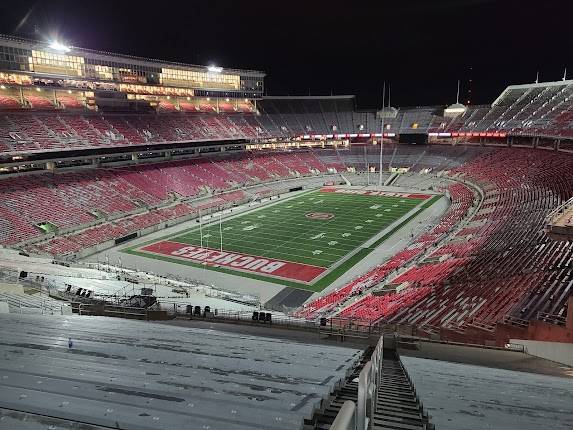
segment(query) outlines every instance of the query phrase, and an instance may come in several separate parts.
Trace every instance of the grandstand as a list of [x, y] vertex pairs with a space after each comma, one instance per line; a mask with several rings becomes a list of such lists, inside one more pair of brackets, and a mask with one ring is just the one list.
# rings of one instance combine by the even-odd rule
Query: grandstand
[[[2, 41], [3, 51], [20, 50], [14, 64], [6, 64], [0, 76], [2, 82], [1, 145], [5, 178], [0, 181], [2, 226], [0, 243], [32, 253], [69, 259], [82, 258], [132, 238], [261, 199], [276, 197], [300, 186], [311, 188], [327, 183], [375, 184], [368, 172], [379, 163], [377, 144], [384, 119], [386, 144], [383, 151], [384, 182], [406, 189], [436, 189], [448, 195], [452, 204], [439, 223], [385, 261], [375, 262], [368, 270], [307, 304], [295, 314], [309, 318], [340, 317], [356, 319], [368, 324], [388, 323], [415, 324], [424, 334], [449, 333], [462, 336], [466, 330], [481, 329], [483, 338], [492, 340], [496, 324], [512, 319], [531, 320], [545, 314], [565, 319], [571, 278], [567, 268], [555, 262], [569, 259], [571, 250], [568, 242], [549, 243], [547, 237], [537, 234], [547, 216], [571, 198], [571, 159], [553, 150], [568, 151], [571, 81], [509, 86], [489, 107], [479, 106], [449, 111], [434, 107], [358, 111], [353, 96], [313, 97], [262, 97], [262, 72], [229, 69], [214, 74], [206, 68], [96, 52], [74, 47], [73, 54], [50, 54], [50, 46], [4, 37]], [[455, 144], [416, 146], [399, 144], [402, 135], [425, 134], [430, 142]], [[114, 72], [112, 63], [120, 60], [131, 65], [132, 75]], [[547, 246], [555, 248], [536, 265], [530, 259]], [[69, 62], [51, 66], [42, 59], [55, 57]], [[25, 60], [30, 74], [16, 73]], [[530, 148], [489, 149], [503, 144]], [[502, 294], [497, 291], [509, 281], [513, 287]], [[288, 151], [275, 151], [277, 138]], [[568, 223], [566, 208], [557, 222]], [[539, 285], [552, 285], [540, 296]], [[88, 79], [72, 80], [72, 73]], [[28, 169], [35, 174], [14, 174]], [[324, 258], [311, 255], [309, 261]], [[91, 67], [97, 56], [98, 68]]]
[[[21, 383], [3, 382], [0, 418], [10, 423], [28, 422], [31, 430], [48, 415], [52, 426], [82, 422], [92, 428], [167, 428], [199, 423], [205, 428], [330, 428], [340, 411], [361, 415], [364, 374], [396, 410], [381, 402], [368, 409], [380, 428], [431, 429], [431, 424], [390, 336], [379, 342], [382, 332], [406, 333], [416, 339], [469, 343], [500, 349], [518, 340], [573, 342], [573, 215], [573, 80], [508, 86], [491, 105], [428, 106], [359, 111], [354, 96], [264, 96], [264, 72], [168, 62], [72, 47], [64, 54], [46, 43], [1, 36], [0, 91], [0, 248], [0, 268], [11, 275], [0, 288], [0, 315], [4, 329], [3, 352], [13, 364], [2, 375]], [[323, 333], [330, 338], [356, 337], [378, 347], [361, 354], [355, 349], [301, 344], [220, 332], [151, 324], [144, 334], [137, 322], [122, 322], [121, 334], [102, 315], [144, 319], [221, 320], [270, 329], [271, 324]], [[55, 366], [40, 369], [51, 377], [27, 374], [15, 362], [32, 363], [36, 349]], [[22, 410], [15, 403], [42, 395], [35, 383], [45, 384], [53, 395], [43, 404], [31, 402]], [[66, 377], [69, 366], [82, 374], [76, 381]], [[66, 336], [82, 346], [66, 351]], [[151, 377], [149, 383], [133, 377], [140, 372]], [[269, 383], [263, 387], [252, 382], [256, 377]], [[398, 385], [387, 389], [375, 379]], [[210, 362], [185, 366], [195, 360]], [[70, 395], [79, 388], [84, 396]]]
[[[320, 403], [354, 366], [362, 354], [359, 350], [332, 346], [301, 344], [267, 338], [154, 324], [148, 324], [143, 332], [139, 322], [120, 321], [120, 331], [115, 320], [102, 317], [41, 317], [29, 315], [1, 316], [3, 329], [2, 354], [12, 355], [3, 365], [0, 418], [10, 428], [62, 428], [80, 425], [91, 429], [114, 428], [213, 428], [248, 429], [252, 428], [283, 429], [300, 428], [304, 418], [310, 418]], [[22, 343], [21, 326], [29, 326], [34, 333]], [[68, 337], [74, 345], [68, 349]], [[63, 329], [67, 338], [60, 337]], [[17, 414], [9, 411], [23, 411]]]

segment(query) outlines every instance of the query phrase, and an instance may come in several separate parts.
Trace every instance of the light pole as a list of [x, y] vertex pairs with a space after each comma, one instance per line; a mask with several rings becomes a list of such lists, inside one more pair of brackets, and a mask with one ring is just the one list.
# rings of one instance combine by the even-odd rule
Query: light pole
[[381, 188], [383, 183], [382, 177], [383, 165], [383, 152], [384, 130], [384, 110], [385, 100], [386, 84], [384, 81], [383, 90], [383, 105], [381, 115], [381, 131], [380, 146], [379, 169], [379, 178], [378, 187]]

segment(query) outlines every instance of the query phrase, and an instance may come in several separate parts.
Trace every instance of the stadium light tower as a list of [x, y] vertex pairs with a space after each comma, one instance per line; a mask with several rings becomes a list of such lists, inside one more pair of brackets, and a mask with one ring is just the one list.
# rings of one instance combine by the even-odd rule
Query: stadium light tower
[[386, 84], [384, 81], [383, 90], [383, 102], [381, 118], [381, 129], [380, 146], [379, 169], [379, 176], [378, 187], [381, 188], [383, 183], [382, 179], [383, 161], [383, 154], [384, 132], [384, 118], [385, 98], [386, 88]]

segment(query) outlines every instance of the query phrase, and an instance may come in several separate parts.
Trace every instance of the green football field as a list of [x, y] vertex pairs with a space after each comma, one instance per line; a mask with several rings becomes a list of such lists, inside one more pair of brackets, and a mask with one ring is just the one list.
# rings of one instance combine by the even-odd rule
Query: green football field
[[123, 251], [152, 258], [157, 258], [182, 264], [187, 264], [311, 290], [321, 290], [350, 268], [391, 235], [392, 231], [385, 232], [384, 237], [377, 237], [389, 226], [402, 217], [409, 215], [396, 229], [404, 225], [407, 221], [433, 202], [436, 197], [404, 194], [397, 196], [351, 194], [318, 190], [262, 207], [220, 222], [216, 216], [206, 223], [175, 235], [131, 248]]

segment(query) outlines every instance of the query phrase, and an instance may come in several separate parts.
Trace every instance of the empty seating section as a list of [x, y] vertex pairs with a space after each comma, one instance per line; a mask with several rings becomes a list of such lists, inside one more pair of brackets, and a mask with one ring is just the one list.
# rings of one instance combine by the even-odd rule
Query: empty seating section
[[178, 109], [172, 101], [163, 99], [159, 101], [158, 106], [157, 106], [159, 111], [166, 112], [176, 112]]
[[400, 267], [413, 259], [424, 251], [421, 247], [414, 245], [414, 246], [402, 251], [398, 253], [382, 264], [353, 280], [346, 285], [306, 304], [299, 310], [294, 313], [295, 316], [310, 319], [314, 319], [339, 308], [345, 301], [354, 296], [359, 296], [364, 292], [377, 285], [390, 274], [394, 272]]
[[0, 110], [7, 110], [20, 109], [21, 107], [20, 101], [19, 101], [17, 97], [9, 95], [0, 94]]
[[[229, 139], [253, 139], [272, 136], [270, 132], [251, 114], [216, 115], [146, 114], [137, 115], [105, 114], [89, 113], [86, 108], [82, 113], [58, 112], [8, 112], [12, 108], [19, 107], [19, 103], [14, 97], [2, 96], [0, 102], [0, 152], [16, 153], [37, 151], [75, 149], [105, 146], [122, 146], [152, 143], [178, 142]], [[85, 107], [78, 100], [71, 97], [60, 97], [59, 102], [68, 105], [70, 109], [76, 110]], [[161, 110], [171, 112], [166, 107]], [[47, 99], [40, 98], [48, 103]]]
[[[1, 195], [0, 204], [4, 210], [5, 216], [18, 217], [29, 224], [34, 225], [42, 223], [50, 223], [60, 228], [67, 228], [88, 223], [94, 219], [86, 209], [74, 204], [71, 199], [62, 199], [59, 194], [53, 177], [49, 175], [33, 176], [9, 179], [0, 181], [0, 191]], [[12, 242], [15, 237], [8, 239], [8, 243]]]
[[53, 255], [63, 255], [80, 251], [107, 241], [122, 237], [129, 234], [160, 223], [178, 218], [193, 212], [193, 209], [187, 205], [182, 203], [174, 206], [152, 210], [146, 213], [124, 218], [117, 221], [107, 222], [70, 235], [57, 237], [45, 243], [38, 245], [37, 249]]
[[[424, 284], [434, 287], [425, 299], [393, 316], [392, 321], [434, 327], [438, 326], [461, 329], [468, 325], [492, 327], [509, 313], [524, 319], [536, 318], [539, 311], [561, 316], [566, 313], [566, 301], [571, 292], [572, 273], [570, 267], [573, 251], [571, 243], [550, 241], [542, 230], [545, 217], [560, 202], [573, 195], [573, 158], [544, 151], [530, 151], [522, 149], [506, 149], [484, 155], [449, 173], [476, 182], [485, 192], [483, 204], [470, 220], [474, 227], [462, 229], [455, 237], [455, 242], [445, 245], [443, 252], [439, 250], [433, 254], [450, 255], [450, 259], [438, 264], [451, 264], [462, 261], [462, 270], [450, 270], [447, 274]], [[397, 281], [410, 280], [406, 277]]]
[[25, 95], [24, 98], [32, 109], [42, 110], [46, 109], [48, 110], [52, 110], [56, 107], [51, 100], [46, 97], [39, 95]]
[[447, 261], [416, 266], [393, 280], [392, 283], [400, 285], [405, 283], [416, 286], [427, 286], [439, 284], [452, 272], [458, 267], [463, 265], [465, 261], [464, 259], [457, 259]]
[[69, 95], [58, 95], [57, 100], [63, 108], [68, 109], [85, 109], [85, 105], [84, 104], [81, 100], [76, 97]]
[[338, 316], [346, 318], [351, 318], [361, 320], [370, 323], [374, 322], [383, 317], [388, 319], [399, 310], [409, 306], [417, 302], [422, 299], [430, 293], [431, 287], [421, 287], [419, 288], [410, 288], [397, 292], [392, 292], [382, 295], [370, 295], [344, 309]]
[[[296, 151], [285, 153], [268, 153], [262, 152], [233, 154], [160, 163], [121, 167], [112, 169], [89, 169], [57, 174], [48, 173], [0, 179], [0, 243], [8, 245], [40, 238], [47, 233], [61, 234], [37, 249], [54, 254], [65, 254], [137, 231], [150, 226], [204, 209], [231, 204], [245, 199], [247, 195], [241, 190], [223, 194], [221, 192], [239, 186], [254, 185], [260, 182], [312, 174], [327, 170], [312, 152]], [[194, 204], [186, 201], [200, 197], [209, 197]]]
[[[320, 134], [381, 133], [383, 120], [374, 112], [356, 112], [354, 97], [286, 97], [266, 98], [258, 102], [257, 109], [244, 107], [236, 108], [232, 103], [220, 102], [218, 114], [215, 105], [210, 102], [178, 102], [162, 98], [158, 103], [157, 112], [136, 114], [90, 112], [80, 97], [72, 94], [58, 93], [53, 100], [36, 91], [21, 95], [10, 90], [0, 92], [0, 121], [10, 124], [11, 134], [0, 134], [0, 151], [5, 152], [20, 152], [37, 150], [70, 149], [103, 145], [115, 146], [188, 141], [232, 139], [255, 139], [269, 137], [289, 137]], [[438, 132], [461, 133], [484, 133], [502, 132], [514, 136], [532, 136], [573, 138], [573, 84], [569, 81], [509, 88], [490, 106], [470, 106], [463, 115], [452, 118], [442, 117], [437, 107], [427, 107], [395, 110], [384, 118], [385, 133], [415, 133]], [[566, 150], [573, 145], [563, 140], [561, 147]]]

